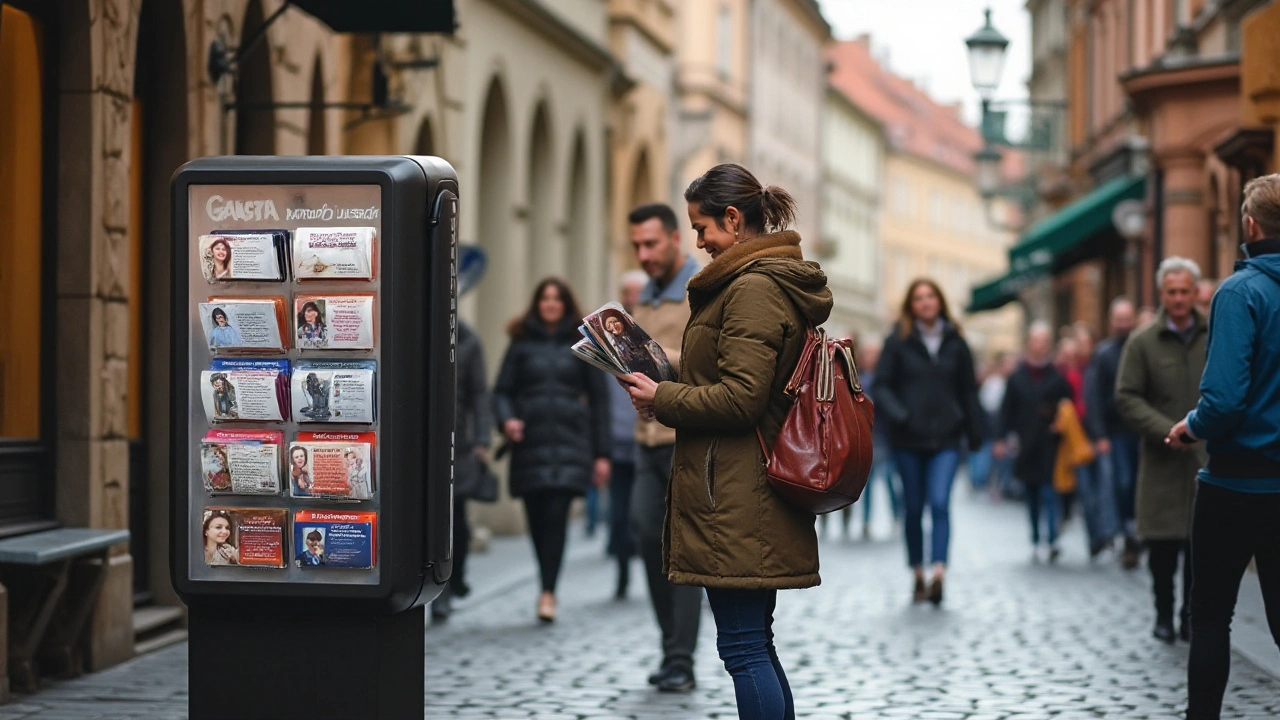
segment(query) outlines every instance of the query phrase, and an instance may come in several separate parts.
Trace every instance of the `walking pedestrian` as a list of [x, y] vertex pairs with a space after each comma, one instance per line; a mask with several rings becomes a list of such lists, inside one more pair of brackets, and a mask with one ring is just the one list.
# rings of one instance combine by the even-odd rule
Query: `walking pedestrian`
[[464, 598], [471, 592], [466, 582], [466, 566], [471, 538], [471, 529], [467, 512], [467, 500], [474, 495], [488, 472], [489, 452], [492, 425], [491, 400], [485, 377], [483, 349], [480, 337], [467, 323], [459, 321], [457, 328], [456, 363], [457, 371], [457, 399], [455, 445], [453, 528], [453, 561], [451, 578], [441, 594], [431, 605], [432, 619], [436, 622], [447, 620], [451, 612], [453, 597]]
[[[1034, 560], [1056, 562], [1061, 552], [1057, 544], [1059, 515], [1058, 497], [1053, 486], [1053, 477], [1060, 439], [1056, 423], [1059, 403], [1073, 400], [1073, 388], [1052, 361], [1053, 333], [1048, 323], [1036, 322], [1028, 330], [1025, 357], [1008, 381], [999, 417], [995, 457], [1002, 458], [1009, 454], [1007, 439], [1011, 434], [1017, 441], [1017, 454], [1013, 471], [1024, 485], [1029, 514]], [[1045, 525], [1045, 548], [1041, 546], [1041, 522]]]
[[[636, 480], [631, 511], [632, 531], [644, 564], [652, 607], [661, 632], [662, 660], [658, 669], [649, 676], [649, 682], [663, 692], [687, 692], [695, 687], [693, 656], [696, 648], [704, 592], [701, 586], [672, 584], [663, 565], [663, 524], [667, 509], [667, 496], [677, 438], [677, 431], [649, 418], [641, 418], [634, 430], [638, 447]], [[680, 370], [682, 336], [690, 316], [686, 286], [701, 267], [689, 254], [682, 251], [676, 216], [670, 205], [655, 203], [637, 207], [628, 215], [631, 244], [647, 280], [636, 303], [634, 317], [665, 352], [674, 369]]]
[[[1072, 403], [1077, 417], [1083, 416], [1084, 377], [1080, 361], [1081, 349], [1074, 327], [1066, 325], [1060, 331], [1054, 364], [1072, 388]], [[1077, 480], [1074, 469], [1055, 477], [1054, 487], [1058, 495], [1058, 505], [1060, 512], [1060, 524], [1064, 530], [1074, 518], [1074, 509], [1077, 496]]]
[[978, 392], [984, 420], [984, 445], [969, 463], [975, 489], [988, 488], [988, 496], [994, 500], [1002, 494], [1010, 492], [1012, 483], [1011, 458], [1007, 457], [996, 460], [994, 453], [1000, 410], [1006, 390], [1008, 378], [1016, 368], [1016, 358], [1010, 353], [1002, 352], [997, 355], [980, 383]]
[[[1136, 325], [1136, 307], [1131, 299], [1121, 296], [1111, 302], [1108, 317], [1109, 336], [1098, 345], [1090, 365], [1089, 405], [1085, 420], [1086, 429], [1095, 443], [1095, 451], [1100, 463], [1110, 466], [1115, 514], [1124, 539], [1121, 563], [1126, 570], [1136, 568], [1140, 558], [1140, 547], [1137, 540], [1134, 516], [1134, 498], [1140, 440], [1120, 415], [1115, 399], [1115, 390], [1121, 354]], [[1102, 512], [1110, 514], [1110, 508], [1103, 508]]]
[[796, 205], [790, 194], [776, 186], [763, 187], [751, 173], [737, 164], [722, 164], [692, 182], [684, 194], [698, 247], [708, 252], [713, 260], [689, 282], [690, 317], [682, 349], [680, 381], [657, 384], [643, 376], [628, 376], [636, 409], [675, 429], [677, 435], [665, 533], [667, 566], [672, 583], [705, 586], [717, 629], [717, 648], [734, 682], [739, 717], [745, 720], [788, 720], [795, 717], [795, 703], [774, 644], [773, 619], [778, 589], [811, 587], [819, 583], [815, 515], [787, 503], [773, 491], [766, 476], [762, 443], [772, 446], [791, 403], [784, 390], [806, 343], [806, 330], [821, 324], [830, 314], [833, 299], [819, 265], [803, 260], [798, 233], [786, 229], [795, 219]]
[[[1114, 412], [1114, 400], [1098, 389], [1100, 377], [1107, 370], [1099, 367], [1100, 363], [1091, 330], [1077, 325], [1077, 338], [1081, 345], [1081, 356], [1084, 361], [1082, 410], [1080, 421], [1093, 453], [1094, 460], [1076, 469], [1077, 487], [1087, 531], [1089, 557], [1092, 560], [1111, 548], [1120, 531], [1120, 522], [1108, 429], [1104, 417], [1108, 411]], [[1111, 385], [1113, 394], [1114, 378], [1112, 374]]]
[[556, 613], [556, 588], [565, 549], [569, 511], [574, 498], [583, 496], [590, 485], [602, 485], [609, 479], [611, 440], [606, 380], [600, 372], [577, 359], [570, 348], [580, 337], [577, 329], [583, 318], [569, 285], [555, 278], [540, 281], [525, 315], [514, 319], [507, 330], [511, 339], [494, 390], [494, 406], [498, 424], [511, 450], [510, 493], [523, 500], [529, 529], [539, 567], [542, 591], [537, 604], [537, 616], [544, 622], [554, 621]]
[[[896, 470], [885, 422], [876, 422], [873, 426], [873, 458], [867, 484], [860, 499], [863, 512], [863, 537], [869, 539], [871, 535], [871, 522], [873, 506], [874, 486], [882, 481], [888, 496], [892, 519], [895, 525], [902, 520], [903, 511]], [[860, 348], [858, 359], [859, 375], [868, 397], [875, 404], [874, 388], [883, 346], [879, 341], [869, 341]], [[848, 535], [846, 519], [845, 535]]]
[[[626, 598], [630, 582], [630, 567], [632, 558], [637, 554], [629, 517], [636, 471], [637, 449], [636, 429], [637, 418], [625, 386], [615, 382], [606, 382], [610, 392], [610, 410], [613, 445], [608, 497], [610, 516], [609, 539], [606, 552], [615, 558], [617, 565], [617, 578], [614, 595], [615, 599], [621, 600]], [[619, 281], [621, 303], [626, 311], [634, 316], [639, 297], [649, 279], [643, 271], [634, 270], [624, 274]]]
[[1207, 360], [1196, 408], [1168, 432], [1167, 445], [1178, 450], [1188, 441], [1207, 440], [1208, 466], [1199, 472], [1191, 532], [1192, 582], [1188, 720], [1219, 720], [1231, 662], [1230, 626], [1240, 584], [1251, 558], [1255, 560], [1273, 640], [1280, 646], [1280, 445], [1276, 444], [1280, 425], [1280, 175], [1272, 174], [1250, 181], [1243, 190], [1244, 261], [1236, 264], [1236, 272], [1224, 281], [1212, 300]]
[[[457, 328], [456, 353], [456, 417], [453, 524], [453, 539], [454, 557], [450, 579], [436, 600], [431, 603], [432, 622], [445, 622], [451, 613], [454, 598], [464, 598], [471, 592], [465, 578], [472, 534], [468, 516], [468, 500], [476, 496], [489, 473], [490, 447], [493, 427], [492, 400], [485, 375], [486, 369], [481, 338], [469, 324], [459, 320]], [[483, 275], [487, 256], [475, 246], [459, 246], [458, 296], [462, 297], [475, 287]]]
[[1219, 283], [1215, 280], [1206, 278], [1199, 281], [1196, 287], [1197, 296], [1196, 303], [1196, 307], [1203, 317], [1209, 318], [1212, 299], [1218, 287]]
[[1206, 321], [1195, 308], [1196, 284], [1201, 274], [1197, 264], [1185, 258], [1168, 257], [1159, 266], [1156, 277], [1162, 305], [1154, 322], [1131, 336], [1122, 355], [1116, 389], [1116, 405], [1123, 418], [1142, 438], [1136, 496], [1137, 533], [1147, 548], [1155, 598], [1156, 620], [1153, 636], [1168, 644], [1177, 641], [1174, 628], [1175, 582], [1180, 557], [1182, 562], [1183, 598], [1181, 610], [1182, 636], [1189, 640], [1189, 592], [1194, 573], [1187, 556], [1196, 474], [1205, 459], [1201, 446], [1182, 453], [1163, 443], [1173, 424], [1195, 407], [1199, 399], [1199, 385], [1205, 365], [1207, 334]]
[[[890, 447], [902, 480], [905, 505], [905, 532], [908, 560], [914, 575], [912, 601], [941, 604], [950, 539], [950, 492], [959, 465], [962, 442], [972, 451], [980, 447], [983, 438], [982, 415], [977, 395], [977, 382], [971, 350], [949, 312], [945, 297], [936, 282], [928, 278], [912, 281], [903, 300], [897, 325], [885, 341], [873, 389], [879, 415], [887, 421]], [[927, 503], [931, 516], [930, 559], [933, 573], [926, 587], [924, 565], [923, 511]]]

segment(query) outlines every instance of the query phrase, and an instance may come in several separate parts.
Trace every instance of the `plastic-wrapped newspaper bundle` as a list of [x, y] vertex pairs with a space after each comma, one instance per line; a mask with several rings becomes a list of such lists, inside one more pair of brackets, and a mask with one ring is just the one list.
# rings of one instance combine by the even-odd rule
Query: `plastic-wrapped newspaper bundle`
[[289, 486], [292, 497], [357, 501], [372, 499], [375, 488], [374, 472], [372, 462], [375, 433], [301, 432], [289, 449]]
[[374, 323], [375, 311], [373, 293], [353, 293], [338, 295], [310, 295], [300, 294], [294, 297], [295, 313], [295, 334], [298, 348], [304, 350], [322, 349], [331, 350], [368, 350], [373, 348], [375, 343]]
[[298, 228], [294, 236], [293, 247], [294, 278], [300, 280], [325, 279], [370, 280], [374, 275], [373, 258], [376, 230], [371, 227], [327, 227], [323, 228]]
[[288, 334], [281, 329], [286, 327], [285, 299], [281, 297], [212, 297], [206, 302], [198, 305], [202, 328], [210, 348], [218, 352], [243, 350], [254, 351], [284, 351], [288, 346]]
[[213, 429], [204, 436], [201, 448], [201, 461], [204, 490], [211, 494], [280, 495], [280, 455], [284, 440], [283, 432], [276, 431], [233, 430]]
[[294, 530], [295, 566], [306, 569], [317, 568], [346, 568], [367, 569], [375, 566], [377, 513], [362, 511], [307, 510], [295, 511], [293, 524]]
[[236, 566], [270, 568], [285, 568], [285, 539], [289, 513], [286, 509], [260, 508], [210, 507], [203, 510], [201, 527], [204, 563], [210, 566]]
[[296, 420], [301, 423], [321, 423], [325, 422], [369, 424], [375, 422], [375, 376], [377, 364], [374, 360], [352, 361], [297, 361], [293, 373], [293, 408]]
[[266, 230], [261, 231], [218, 231], [213, 234], [200, 236], [198, 242], [198, 258], [203, 276], [211, 283], [245, 280], [260, 281], [283, 281], [288, 233], [282, 230]]
[[289, 361], [284, 359], [272, 360], [243, 360], [218, 358], [211, 363], [209, 369], [201, 372], [201, 395], [206, 415], [210, 422], [250, 421], [279, 422], [289, 419]]

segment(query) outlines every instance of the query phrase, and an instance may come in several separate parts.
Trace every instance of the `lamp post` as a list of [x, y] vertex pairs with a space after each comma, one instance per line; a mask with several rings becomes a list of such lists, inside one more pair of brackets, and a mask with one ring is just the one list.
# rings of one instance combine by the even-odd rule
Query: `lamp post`
[[[1066, 103], [1058, 100], [1024, 99], [998, 100], [994, 98], [1000, 82], [1010, 41], [993, 26], [991, 8], [984, 10], [984, 25], [965, 39], [971, 83], [982, 99], [981, 135], [985, 146], [974, 155], [977, 189], [986, 202], [988, 222], [994, 227], [1014, 231], [1021, 229], [991, 217], [991, 201], [997, 198], [1011, 199], [1021, 205], [1024, 218], [1029, 216], [1037, 201], [1038, 196], [1032, 172], [1014, 183], [1003, 182], [1001, 146], [1016, 149], [1043, 153], [1051, 150], [1058, 144], [1057, 135]], [[1026, 137], [1019, 141], [1011, 140], [1005, 133], [1007, 108], [1022, 107], [1031, 110], [1031, 119]]]

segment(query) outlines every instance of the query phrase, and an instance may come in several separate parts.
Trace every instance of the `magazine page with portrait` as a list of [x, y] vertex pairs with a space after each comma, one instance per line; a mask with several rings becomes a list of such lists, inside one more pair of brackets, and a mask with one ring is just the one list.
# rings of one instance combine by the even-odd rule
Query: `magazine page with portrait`
[[211, 283], [242, 280], [257, 281], [283, 281], [288, 232], [281, 230], [260, 231], [216, 231], [212, 234], [199, 236], [197, 254], [203, 277]]
[[377, 512], [363, 511], [305, 510], [294, 511], [293, 525], [294, 531], [294, 565], [304, 569], [337, 568], [370, 569], [376, 565], [376, 538]]
[[299, 294], [294, 297], [294, 336], [299, 350], [372, 350], [375, 342], [374, 325], [375, 310], [373, 293], [353, 293], [340, 295], [315, 295]]
[[574, 345], [574, 351], [581, 359], [614, 375], [643, 374], [658, 382], [674, 380], [675, 374], [665, 353], [661, 348], [620, 304], [612, 301], [585, 317], [580, 332], [585, 339]]
[[218, 358], [211, 363], [209, 369], [201, 372], [200, 387], [204, 410], [209, 421], [215, 423], [237, 421], [279, 422], [289, 419], [289, 384], [290, 366], [288, 360], [239, 360]]
[[282, 331], [286, 326], [286, 305], [284, 297], [239, 298], [221, 297], [213, 297], [198, 306], [202, 328], [210, 349], [216, 352], [235, 351], [274, 351], [283, 352], [288, 346], [288, 334]]
[[375, 383], [376, 361], [299, 361], [294, 365], [292, 394], [294, 415], [298, 423], [353, 423], [370, 424], [375, 421]]
[[204, 564], [212, 567], [231, 566], [270, 568], [285, 568], [285, 542], [288, 511], [284, 509], [262, 508], [209, 507], [204, 510], [199, 528]]
[[201, 463], [203, 486], [208, 494], [251, 495], [279, 495], [281, 490], [280, 468], [284, 434], [280, 431], [213, 429], [206, 434], [201, 445]]
[[291, 496], [297, 498], [359, 501], [372, 499], [376, 488], [372, 460], [376, 433], [300, 432], [289, 448], [289, 485]]

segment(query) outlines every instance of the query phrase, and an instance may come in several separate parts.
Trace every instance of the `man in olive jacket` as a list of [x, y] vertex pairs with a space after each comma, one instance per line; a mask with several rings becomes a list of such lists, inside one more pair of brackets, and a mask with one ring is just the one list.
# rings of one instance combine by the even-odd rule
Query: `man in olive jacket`
[[1154, 636], [1164, 642], [1173, 643], [1174, 578], [1181, 555], [1183, 568], [1182, 638], [1189, 639], [1189, 604], [1191, 577], [1188, 543], [1197, 473], [1206, 460], [1201, 447], [1184, 452], [1167, 447], [1164, 441], [1171, 426], [1195, 407], [1199, 399], [1199, 384], [1206, 362], [1207, 321], [1194, 307], [1200, 271], [1194, 261], [1172, 256], [1161, 263], [1156, 275], [1162, 306], [1155, 321], [1132, 335], [1122, 354], [1116, 388], [1116, 406], [1126, 423], [1142, 437], [1136, 495], [1137, 533], [1148, 545], [1157, 617]]

